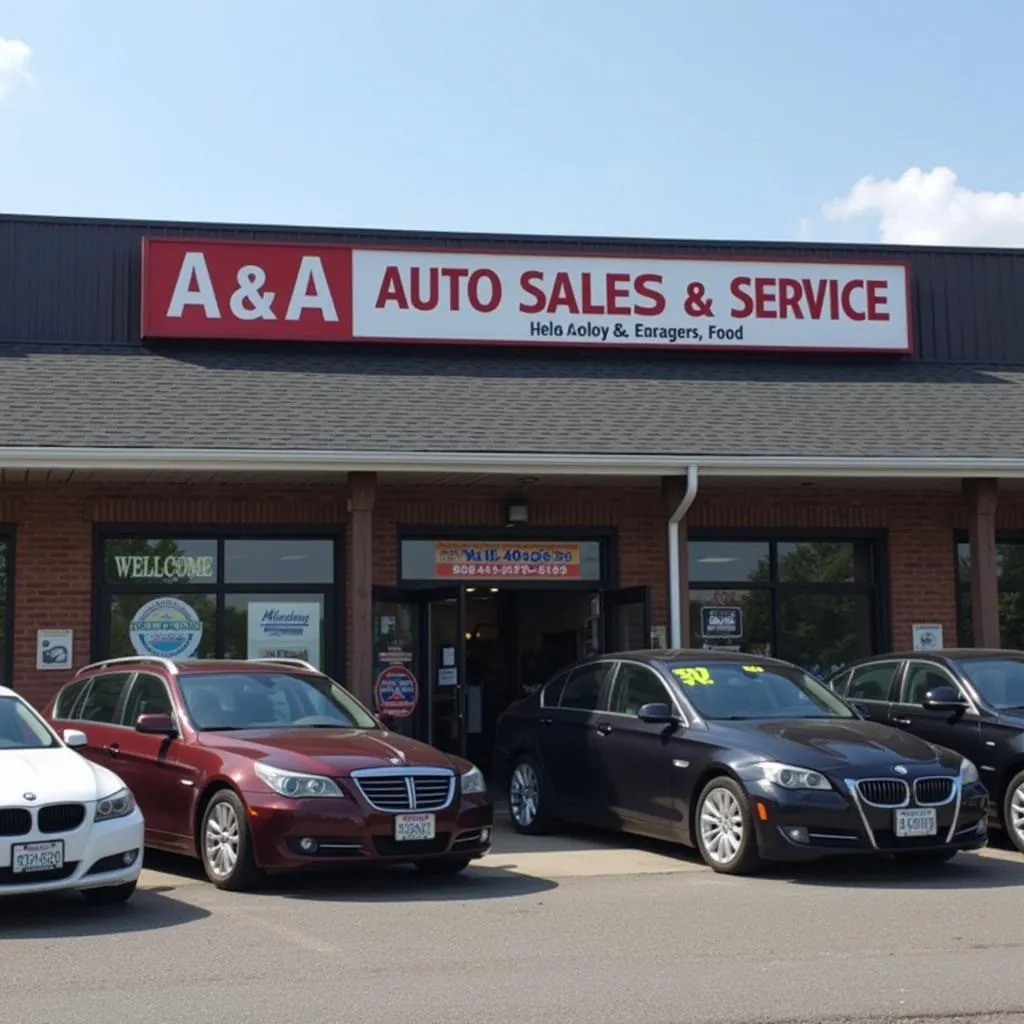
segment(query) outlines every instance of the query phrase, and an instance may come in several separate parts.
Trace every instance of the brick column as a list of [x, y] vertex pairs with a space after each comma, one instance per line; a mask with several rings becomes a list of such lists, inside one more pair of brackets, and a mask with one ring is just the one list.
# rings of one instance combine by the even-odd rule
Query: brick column
[[1000, 633], [995, 528], [995, 521], [998, 498], [998, 481], [994, 479], [968, 479], [963, 481], [963, 491], [968, 504], [968, 522], [971, 562], [971, 597], [974, 644], [980, 648], [998, 648], [1000, 644]]
[[372, 557], [373, 537], [373, 510], [376, 488], [376, 473], [361, 472], [349, 474], [350, 528], [350, 580], [349, 601], [351, 613], [351, 633], [349, 643], [351, 674], [348, 687], [358, 699], [368, 706], [372, 706], [372, 603], [373, 567]]

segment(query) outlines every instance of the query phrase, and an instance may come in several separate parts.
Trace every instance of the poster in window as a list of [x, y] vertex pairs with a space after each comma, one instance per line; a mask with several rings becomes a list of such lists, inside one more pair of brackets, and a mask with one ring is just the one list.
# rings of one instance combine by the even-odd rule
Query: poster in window
[[319, 669], [321, 644], [320, 631], [321, 605], [315, 602], [280, 602], [252, 601], [247, 605], [248, 658], [294, 658], [306, 661]]

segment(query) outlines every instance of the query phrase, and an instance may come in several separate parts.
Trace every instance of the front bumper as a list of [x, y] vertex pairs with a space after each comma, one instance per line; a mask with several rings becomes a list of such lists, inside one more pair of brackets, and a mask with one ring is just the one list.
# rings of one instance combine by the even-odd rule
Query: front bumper
[[[109, 887], [128, 883], [139, 879], [143, 865], [144, 820], [137, 808], [131, 815], [110, 821], [95, 823], [88, 821], [78, 828], [66, 833], [24, 836], [0, 839], [0, 897]], [[28, 842], [45, 842], [55, 840], [64, 841], [65, 859], [63, 868], [16, 875], [11, 868], [13, 846]]]
[[[356, 797], [291, 799], [264, 791], [242, 793], [249, 813], [249, 822], [256, 863], [266, 871], [288, 871], [321, 868], [336, 868], [345, 864], [398, 863], [454, 857], [481, 858], [491, 847], [495, 809], [488, 795], [457, 795], [449, 807], [435, 812], [435, 838], [424, 840], [396, 840], [395, 835], [396, 814], [374, 810]], [[315, 850], [303, 849], [302, 839], [315, 841]]]
[[[805, 861], [845, 855], [863, 856], [974, 850], [986, 846], [989, 806], [987, 790], [980, 782], [962, 786], [956, 782], [953, 797], [946, 803], [934, 807], [936, 822], [935, 835], [900, 837], [895, 832], [896, 808], [874, 806], [861, 799], [853, 782], [833, 780], [833, 791], [793, 791], [761, 781], [743, 783], [752, 800], [759, 852], [766, 860]], [[929, 809], [910, 802], [907, 809]]]

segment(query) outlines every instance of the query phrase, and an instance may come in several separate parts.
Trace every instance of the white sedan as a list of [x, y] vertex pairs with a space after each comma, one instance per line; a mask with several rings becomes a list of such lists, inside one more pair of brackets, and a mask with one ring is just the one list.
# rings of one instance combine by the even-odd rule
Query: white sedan
[[9, 689], [0, 686], [0, 896], [78, 890], [92, 904], [120, 903], [132, 897], [142, 868], [144, 821], [131, 792], [116, 774], [83, 758], [74, 748], [87, 743], [84, 733], [69, 729], [59, 736], [27, 702]]

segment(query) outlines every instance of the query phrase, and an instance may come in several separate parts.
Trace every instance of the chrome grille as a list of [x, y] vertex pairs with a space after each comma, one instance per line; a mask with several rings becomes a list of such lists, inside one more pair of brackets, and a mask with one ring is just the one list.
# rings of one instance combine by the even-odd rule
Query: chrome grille
[[947, 777], [928, 777], [916, 780], [914, 784], [914, 792], [916, 804], [923, 806], [936, 806], [944, 804], [950, 801], [954, 794], [954, 779]]
[[21, 808], [0, 808], [0, 836], [12, 837], [28, 834], [32, 828], [32, 816], [28, 810]]
[[453, 799], [455, 784], [454, 773], [442, 770], [434, 772], [414, 771], [378, 772], [368, 771], [353, 773], [353, 781], [368, 804], [378, 810], [389, 812], [426, 811], [438, 811], [447, 807]]
[[875, 806], [886, 807], [898, 807], [907, 803], [909, 799], [909, 786], [904, 780], [884, 779], [868, 779], [857, 781], [857, 788], [860, 796], [864, 802]]
[[86, 807], [82, 804], [61, 804], [42, 807], [38, 813], [38, 826], [41, 833], [51, 834], [70, 831], [80, 826], [86, 818]]

